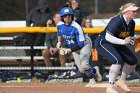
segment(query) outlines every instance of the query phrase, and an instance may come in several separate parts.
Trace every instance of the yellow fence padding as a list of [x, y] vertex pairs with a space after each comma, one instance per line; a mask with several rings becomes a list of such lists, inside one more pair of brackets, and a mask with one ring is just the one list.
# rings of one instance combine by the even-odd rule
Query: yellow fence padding
[[[49, 32], [53, 33], [51, 32], [57, 32], [57, 31], [56, 27], [18, 27], [14, 28], [0, 28], [0, 34], [4, 34], [17, 33], [51, 33]], [[95, 27], [93, 28], [83, 28], [84, 32], [87, 33], [91, 33], [89, 34], [93, 33], [91, 34], [98, 33], [99, 33], [104, 30], [104, 27], [97, 27], [99, 28]], [[140, 30], [140, 26], [136, 26], [135, 31], [139, 32]]]

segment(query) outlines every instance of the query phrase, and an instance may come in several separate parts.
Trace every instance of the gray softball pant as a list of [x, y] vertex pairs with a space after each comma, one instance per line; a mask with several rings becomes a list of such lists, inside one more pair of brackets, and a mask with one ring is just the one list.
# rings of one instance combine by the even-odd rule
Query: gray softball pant
[[84, 47], [80, 50], [76, 51], [72, 53], [73, 57], [74, 57], [75, 63], [77, 66], [80, 72], [84, 73], [84, 71], [89, 69], [91, 66], [89, 64], [89, 60], [91, 55], [92, 49], [92, 43], [90, 38], [88, 38], [90, 37], [86, 35], [86, 39]]

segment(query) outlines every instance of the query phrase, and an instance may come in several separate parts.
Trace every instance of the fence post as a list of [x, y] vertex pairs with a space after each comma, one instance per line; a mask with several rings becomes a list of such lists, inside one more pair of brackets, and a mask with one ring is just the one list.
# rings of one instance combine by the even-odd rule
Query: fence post
[[30, 46], [31, 48], [30, 52], [31, 50], [31, 80], [34, 76], [35, 77], [34, 64], [34, 49], [33, 45]]

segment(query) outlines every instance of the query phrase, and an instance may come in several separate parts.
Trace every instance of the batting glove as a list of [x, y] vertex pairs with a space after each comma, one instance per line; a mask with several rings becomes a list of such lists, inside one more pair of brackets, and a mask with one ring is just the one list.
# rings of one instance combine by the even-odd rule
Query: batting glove
[[133, 45], [135, 44], [135, 37], [131, 37], [130, 44]]
[[60, 48], [61, 46], [61, 42], [58, 42], [56, 46], [56, 48]]
[[65, 55], [70, 53], [71, 52], [72, 52], [70, 48], [60, 48], [60, 50], [59, 50], [61, 55]]

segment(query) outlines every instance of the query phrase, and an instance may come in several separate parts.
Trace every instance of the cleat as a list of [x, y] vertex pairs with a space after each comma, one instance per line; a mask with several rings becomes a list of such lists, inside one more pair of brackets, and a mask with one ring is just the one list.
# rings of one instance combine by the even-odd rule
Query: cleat
[[118, 93], [118, 91], [117, 91], [112, 87], [107, 87], [106, 92], [107, 93]]
[[85, 87], [95, 87], [93, 86], [97, 83], [96, 82], [93, 77], [92, 79], [90, 79], [88, 84], [85, 85]]
[[118, 80], [116, 83], [117, 86], [128, 92], [132, 91], [127, 87], [127, 86], [125, 81], [123, 80]]
[[102, 76], [99, 71], [99, 67], [97, 66], [93, 67], [97, 70], [96, 71], [95, 77], [98, 82], [101, 82], [102, 80]]

